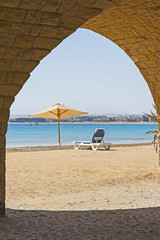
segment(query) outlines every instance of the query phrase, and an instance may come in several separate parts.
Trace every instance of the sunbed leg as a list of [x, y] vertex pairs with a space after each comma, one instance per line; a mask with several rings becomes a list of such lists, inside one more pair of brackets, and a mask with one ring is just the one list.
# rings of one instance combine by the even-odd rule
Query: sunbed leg
[[76, 146], [76, 142], [73, 142], [74, 146], [74, 149], [77, 150], [78, 150], [78, 147]]
[[76, 150], [78, 150], [80, 148], [81, 144], [77, 145], [76, 146], [76, 142], [73, 142], [74, 148]]
[[93, 143], [91, 146], [92, 150], [95, 150]]
[[93, 144], [91, 147], [92, 147], [92, 150], [96, 151], [97, 150], [98, 146], [96, 147], [95, 148]]

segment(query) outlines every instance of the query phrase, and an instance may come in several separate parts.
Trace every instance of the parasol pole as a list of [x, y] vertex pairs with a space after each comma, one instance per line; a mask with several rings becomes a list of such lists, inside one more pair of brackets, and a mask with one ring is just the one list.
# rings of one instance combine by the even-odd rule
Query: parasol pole
[[61, 149], [60, 136], [60, 126], [59, 113], [59, 108], [58, 111], [58, 130], [59, 144], [59, 149]]

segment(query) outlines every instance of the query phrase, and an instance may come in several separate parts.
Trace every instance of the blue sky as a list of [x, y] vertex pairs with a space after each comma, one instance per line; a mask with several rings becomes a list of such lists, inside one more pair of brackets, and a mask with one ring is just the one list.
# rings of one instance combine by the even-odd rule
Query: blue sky
[[109, 40], [98, 34], [88, 30], [78, 29], [77, 31], [66, 39], [46, 57], [41, 62], [31, 74], [31, 76], [17, 96], [16, 99], [11, 108], [11, 115], [28, 115], [39, 111], [56, 103], [61, 103], [71, 107], [86, 111], [90, 114], [140, 114], [144, 112], [149, 112], [152, 108], [153, 100], [146, 82], [136, 66], [126, 54], [119, 47]]

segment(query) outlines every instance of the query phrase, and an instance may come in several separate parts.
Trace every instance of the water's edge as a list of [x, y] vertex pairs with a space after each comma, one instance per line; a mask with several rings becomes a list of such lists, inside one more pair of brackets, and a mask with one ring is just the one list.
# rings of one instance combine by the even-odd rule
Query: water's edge
[[[20, 147], [10, 148], [6, 148], [6, 151], [7, 153], [12, 152], [25, 152], [44, 151], [55, 150], [59, 150], [59, 146], [34, 146], [30, 147]], [[132, 147], [141, 146], [145, 146], [154, 145], [151, 143], [134, 143], [132, 144], [111, 144], [111, 148], [120, 147]], [[61, 146], [61, 150], [70, 149], [74, 149], [73, 145], [63, 145], [65, 146]]]

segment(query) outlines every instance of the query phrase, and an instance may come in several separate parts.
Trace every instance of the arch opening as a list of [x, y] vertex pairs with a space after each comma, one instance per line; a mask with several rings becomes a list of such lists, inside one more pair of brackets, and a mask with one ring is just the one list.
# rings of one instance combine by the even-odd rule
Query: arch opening
[[[132, 74], [135, 70], [136, 68], [133, 64], [129, 63], [131, 62], [130, 60], [127, 64], [128, 60], [129, 60], [125, 53], [123, 56], [123, 62], [120, 56], [118, 55], [122, 53], [121, 49], [117, 55], [118, 49], [115, 45], [103, 38], [102, 38], [99, 36], [104, 43], [104, 44], [108, 45], [105, 51], [101, 49], [97, 49], [97, 52], [96, 51], [92, 53], [92, 49], [97, 47], [97, 41], [94, 46], [93, 44], [92, 46], [90, 42], [87, 45], [86, 43], [86, 38], [83, 39], [82, 44], [83, 47], [85, 43], [87, 48], [91, 45], [89, 51], [90, 54], [91, 52], [91, 58], [92, 62], [90, 63], [90, 67], [87, 66], [87, 70], [89, 67], [89, 73], [88, 73], [86, 78], [82, 85], [82, 89], [86, 87], [86, 84], [85, 84], [88, 79], [88, 76], [92, 78], [93, 78], [96, 76], [97, 79], [97, 75], [99, 78], [99, 73], [101, 72], [101, 74], [101, 76], [104, 75], [110, 71], [110, 78], [112, 74], [113, 76], [114, 74], [114, 70], [115, 68], [122, 71], [122, 66], [124, 70], [123, 70], [126, 74], [126, 65], [128, 69], [129, 67], [129, 73], [131, 70]], [[26, 194], [29, 200], [29, 193], [31, 186], [32, 185], [34, 189], [36, 189], [34, 193], [33, 191], [33, 195], [34, 196], [36, 200], [37, 195], [40, 195], [43, 199], [42, 203], [44, 204], [45, 201], [49, 201], [53, 193], [52, 185], [55, 187], [53, 182], [49, 187], [50, 188], [50, 192], [48, 195], [47, 191], [47, 187], [45, 184], [47, 183], [43, 180], [46, 178], [48, 179], [44, 172], [45, 171], [46, 171], [50, 179], [54, 175], [53, 171], [50, 171], [50, 169], [54, 169], [55, 160], [54, 155], [52, 159], [49, 159], [46, 156], [46, 152], [45, 152], [38, 155], [38, 153], [35, 157], [36, 161], [37, 161], [35, 165], [35, 169], [38, 168], [38, 174], [43, 170], [37, 165], [42, 165], [42, 162], [40, 161], [43, 161], [43, 165], [46, 160], [48, 161], [49, 160], [49, 162], [48, 166], [45, 166], [45, 170], [44, 169], [42, 176], [41, 174], [41, 179], [38, 180], [41, 186], [36, 186], [35, 182], [34, 182], [36, 178], [38, 178], [37, 174], [34, 180], [33, 176], [32, 178], [33, 172], [32, 170], [30, 174], [27, 178], [24, 179], [24, 175], [23, 177], [22, 173], [18, 181], [23, 182], [23, 180], [26, 184], [26, 190], [27, 188], [28, 186], [28, 192], [26, 191]], [[40, 88], [42, 88], [43, 90], [39, 95], [40, 98], [42, 96], [44, 92], [44, 84], [46, 84], [46, 80], [44, 81], [43, 80], [46, 72], [47, 72], [47, 78], [51, 79], [52, 80], [53, 78], [54, 85], [52, 86], [55, 86], [55, 83], [57, 81], [57, 77], [62, 78], [63, 78], [63, 81], [60, 82], [59, 93], [64, 80], [63, 75], [60, 75], [59, 77], [59, 71], [63, 68], [58, 69], [58, 64], [60, 64], [61, 62], [60, 68], [62, 64], [63, 65], [66, 65], [64, 64], [67, 60], [67, 66], [65, 66], [65, 72], [64, 70], [65, 76], [67, 79], [67, 69], [70, 74], [70, 73], [73, 68], [72, 64], [70, 62], [68, 59], [68, 54], [70, 53], [66, 51], [65, 54], [66, 54], [66, 58], [64, 59], [64, 63], [62, 62], [61, 57], [58, 58], [58, 54], [56, 54], [56, 49], [51, 55], [47, 57], [54, 65], [55, 68], [57, 72], [58, 70], [58, 76], [56, 77], [52, 77], [52, 74], [50, 78], [49, 77], [49, 71], [54, 69], [52, 67], [47, 69], [48, 70], [45, 69], [47, 64], [47, 60], [43, 59], [45, 60], [43, 64], [43, 62], [37, 67], [37, 70], [34, 70], [33, 75], [35, 74], [34, 78], [29, 80], [29, 81], [32, 80], [34, 81], [36, 77], [38, 80], [39, 81], [35, 83], [35, 87]], [[128, 79], [130, 74], [130, 73], [126, 75], [121, 75], [116, 72], [115, 76], [113, 77], [112, 84], [114, 84], [110, 86], [109, 91], [111, 91], [111, 86], [112, 88], [115, 84], [116, 82], [116, 87], [117, 86], [119, 82], [117, 82], [116, 81], [119, 76], [119, 78], [121, 77], [122, 79], [119, 84], [128, 84], [128, 91], [131, 87], [133, 91], [133, 89], [135, 82], [135, 78], [133, 77], [132, 79]], [[82, 176], [82, 173], [86, 178], [89, 177], [93, 172], [97, 178], [98, 180], [99, 174], [99, 173], [93, 170], [93, 166], [92, 164], [92, 169], [89, 170], [89, 166], [85, 166], [84, 172], [83, 173], [81, 172], [78, 173], [78, 166], [76, 165], [76, 168], [73, 162], [72, 168], [70, 171], [69, 175], [72, 174], [76, 179], [76, 175], [79, 174]], [[96, 60], [95, 63], [93, 57], [95, 54], [99, 52], [98, 64], [99, 63], [101, 59], [102, 62], [102, 54], [106, 56], [106, 52], [109, 56], [108, 52], [108, 48], [112, 48], [112, 54], [111, 59], [107, 57], [105, 61], [103, 55], [103, 61], [105, 64], [103, 65], [102, 66], [100, 62], [100, 68], [99, 66], [98, 71], [95, 75], [95, 68], [97, 64]], [[106, 90], [109, 86], [106, 77], [101, 81], [99, 80], [97, 85], [93, 85], [91, 88], [93, 93], [93, 97], [95, 96], [96, 92], [93, 91], [96, 90], [100, 88], [101, 89], [102, 84], [104, 89], [104, 82], [105, 80], [107, 83], [106, 87], [105, 85]], [[88, 92], [90, 89], [91, 84], [92, 86], [92, 79], [89, 82], [87, 91], [86, 92], [86, 97], [85, 102], [89, 103], [89, 104], [91, 107], [93, 103], [92, 96], [88, 97]], [[57, 175], [62, 176], [62, 172], [61, 169], [63, 164], [68, 168], [67, 163], [68, 165], [68, 160], [66, 164], [64, 160], [62, 165], [62, 163], [61, 162], [58, 166]], [[27, 162], [27, 166], [24, 160], [23, 163], [27, 172], [31, 171], [29, 170], [34, 168], [30, 166], [32, 160]], [[83, 70], [82, 74], [83, 74], [84, 71], [86, 66], [86, 61], [90, 62], [89, 61], [89, 58], [88, 60], [86, 55], [85, 57], [86, 59], [85, 63], [84, 61], [82, 62], [82, 66], [80, 66], [80, 69]], [[145, 83], [141, 77], [139, 72], [136, 69], [136, 75], [134, 76], [138, 76], [139, 80], [139, 82], [141, 82]], [[68, 179], [66, 179], [66, 184], [64, 181], [63, 183], [67, 189], [67, 186], [70, 190], [68, 191], [73, 191], [73, 193], [74, 193], [73, 189], [69, 188], [70, 187], [68, 181]], [[71, 80], [70, 85], [66, 84], [65, 87], [66, 89], [67, 85], [70, 89], [71, 86], [73, 89], [73, 91], [75, 91], [74, 86], [76, 89], [77, 85], [73, 86], [73, 82]], [[29, 105], [30, 107], [34, 99], [37, 98], [37, 94], [34, 88], [33, 97]], [[40, 72], [42, 79], [40, 79], [39, 78], [37, 74], [39, 71], [38, 67], [39, 68], [40, 68], [42, 63], [43, 67], [42, 65], [42, 73]], [[119, 91], [120, 89], [120, 85], [117, 88], [117, 93], [116, 92], [116, 88], [112, 94], [115, 99], [115, 96]], [[100, 101], [98, 104], [102, 103], [102, 101], [105, 102], [105, 96], [99, 96]], [[15, 165], [15, 162], [18, 163], [22, 157], [22, 153], [20, 153], [18, 159], [15, 159], [14, 163]], [[79, 38], [77, 36], [77, 40], [78, 44], [75, 46], [73, 46], [73, 43], [71, 44], [73, 48], [73, 50], [77, 48], [78, 48], [79, 42]], [[80, 48], [79, 53], [83, 54], [82, 55], [81, 60], [83, 60], [83, 59], [85, 51], [84, 50], [84, 54]], [[65, 161], [64, 155], [58, 155], [59, 160], [60, 162], [63, 157]], [[77, 183], [77, 186], [80, 186], [80, 182], [77, 182], [80, 180], [76, 180], [78, 181], [72, 186], [75, 188]], [[94, 36], [98, 36], [94, 33], [89, 32], [91, 35], [89, 39], [93, 37]], [[73, 58], [75, 63], [75, 59], [74, 56], [77, 55], [77, 52], [73, 54], [72, 58], [72, 60]], [[109, 65], [107, 64], [107, 69], [105, 69], [106, 63], [109, 59], [110, 60]], [[128, 96], [127, 99], [129, 102], [129, 98], [132, 91], [130, 91]], [[119, 95], [119, 97], [116, 101], [116, 103], [121, 100], [120, 99], [121, 95]], [[92, 77], [90, 76], [90, 72], [93, 71], [94, 71], [94, 73]], [[42, 189], [44, 190], [45, 188], [45, 194], [43, 191], [43, 195], [44, 193], [45, 197], [42, 196]], [[78, 81], [76, 78], [75, 82], [79, 84], [80, 82], [80, 78]], [[111, 72], [111, 65], [114, 64], [114, 68]], [[38, 107], [42, 108], [39, 104], [40, 99], [39, 97], [38, 103]], [[12, 179], [13, 183], [11, 184], [15, 185], [16, 184], [14, 179]], [[77, 64], [77, 62], [74, 64], [79, 66], [80, 62], [79, 60]], [[21, 192], [23, 188], [21, 186], [19, 189], [19, 192]], [[56, 59], [60, 59], [59, 60], [57, 63], [57, 66], [55, 63]], [[20, 171], [20, 167], [21, 166], [17, 167], [17, 171]], [[88, 181], [90, 185], [89, 187], [92, 187], [92, 185], [90, 181]], [[29, 202], [28, 205], [30, 204], [30, 207], [33, 206], [31, 202]], [[71, 65], [72, 66], [71, 69], [68, 70], [68, 67]], [[133, 100], [138, 96], [133, 95]], [[52, 99], [47, 99], [48, 104]], [[52, 57], [55, 53], [55, 61]], [[87, 34], [86, 31], [82, 30], [81, 29], [82, 33], [84, 31], [85, 34]], [[61, 198], [60, 203], [61, 205], [63, 201], [63, 200]], [[80, 161], [85, 159], [80, 158], [82, 159], [79, 158], [79, 162]], [[81, 95], [77, 98], [81, 100]], [[23, 204], [25, 204], [26, 199], [24, 199]], [[67, 201], [64, 201], [64, 202], [66, 205], [67, 207]], [[76, 75], [73, 75], [72, 78], [74, 79]], [[84, 77], [85, 75], [80, 75], [80, 77]], [[41, 84], [41, 80], [43, 81], [43, 84], [42, 86]], [[124, 164], [123, 166], [121, 170], [124, 170]], [[99, 170], [100, 174], [101, 174], [102, 169]], [[76, 36], [74, 37], [73, 35], [74, 41], [75, 41]], [[77, 74], [77, 70], [76, 72], [74, 67], [75, 74]], [[29, 91], [31, 86], [32, 88], [33, 86], [31, 85], [28, 90]], [[29, 92], [27, 92], [26, 93], [26, 97], [27, 96]], [[18, 204], [15, 200], [14, 204]], [[40, 187], [40, 190], [37, 190], [38, 187]], [[45, 98], [46, 94], [46, 90], [44, 96]], [[30, 92], [30, 99], [32, 94]], [[83, 100], [85, 96], [83, 93]], [[28, 154], [28, 159], [30, 155], [31, 156], [32, 155]], [[58, 193], [61, 194], [60, 189]], [[103, 70], [103, 69], [106, 71], [102, 72], [101, 71]], [[62, 53], [64, 49], [62, 47]], [[49, 87], [50, 89], [52, 85], [50, 85]], [[96, 196], [98, 200], [98, 196], [96, 194]], [[44, 100], [45, 99], [42, 99], [42, 103]], [[16, 193], [16, 197], [18, 194], [19, 193]], [[115, 62], [115, 58], [116, 60], [118, 62]], [[46, 89], [47, 90], [48, 89], [48, 85]], [[13, 189], [13, 187], [9, 187], [12, 189]], [[113, 100], [110, 101], [113, 103]], [[78, 105], [78, 102], [75, 104]], [[105, 172], [102, 173], [105, 175]], [[42, 74], [44, 71], [44, 75]], [[69, 78], [71, 75], [68, 76], [68, 77]], [[140, 92], [140, 96], [141, 98], [141, 94]], [[29, 181], [26, 179], [30, 179]], [[104, 179], [101, 181], [105, 181]], [[70, 40], [69, 38], [68, 43]], [[121, 64], [119, 63], [124, 62]], [[25, 90], [24, 88], [22, 91]], [[133, 103], [136, 105], [138, 104]], [[66, 42], [62, 43], [65, 44], [65, 43]], [[124, 59], [125, 57], [126, 59], [126, 60]], [[130, 82], [130, 84], [127, 83]], [[125, 91], [127, 91], [126, 88]], [[72, 92], [68, 93], [71, 94], [71, 93]], [[95, 101], [94, 105], [96, 103]], [[83, 106], [86, 107], [86, 105]], [[96, 111], [95, 108], [94, 111]], [[104, 156], [101, 157], [104, 158]], [[101, 159], [98, 160], [101, 161]], [[116, 164], [118, 164], [117, 161]], [[73, 173], [70, 172], [74, 171], [73, 172]], [[58, 188], [57, 186], [56, 190]], [[57, 197], [54, 198], [57, 199]], [[41, 207], [40, 204], [39, 207]], [[95, 207], [95, 205], [92, 206]], [[88, 34], [87, 37], [88, 39]], [[68, 44], [67, 47], [68, 49]], [[57, 50], [58, 52], [58, 47]], [[95, 64], [94, 66], [93, 63]], [[52, 98], [52, 93], [51, 96]], [[108, 101], [110, 100], [109, 98]], [[42, 109], [37, 109], [40, 110]], [[29, 114], [31, 113], [30, 111]], [[94, 161], [96, 160], [95, 158]], [[91, 165], [91, 160], [90, 163]], [[77, 164], [77, 162], [75, 163], [76, 164]], [[11, 183], [11, 178], [10, 181]], [[82, 208], [81, 211], [83, 208], [82, 206]], [[116, 68], [115, 66], [116, 64]], [[133, 66], [133, 70], [132, 68]], [[125, 80], [124, 78], [125, 76]], [[40, 87], [39, 85], [40, 83]]]

